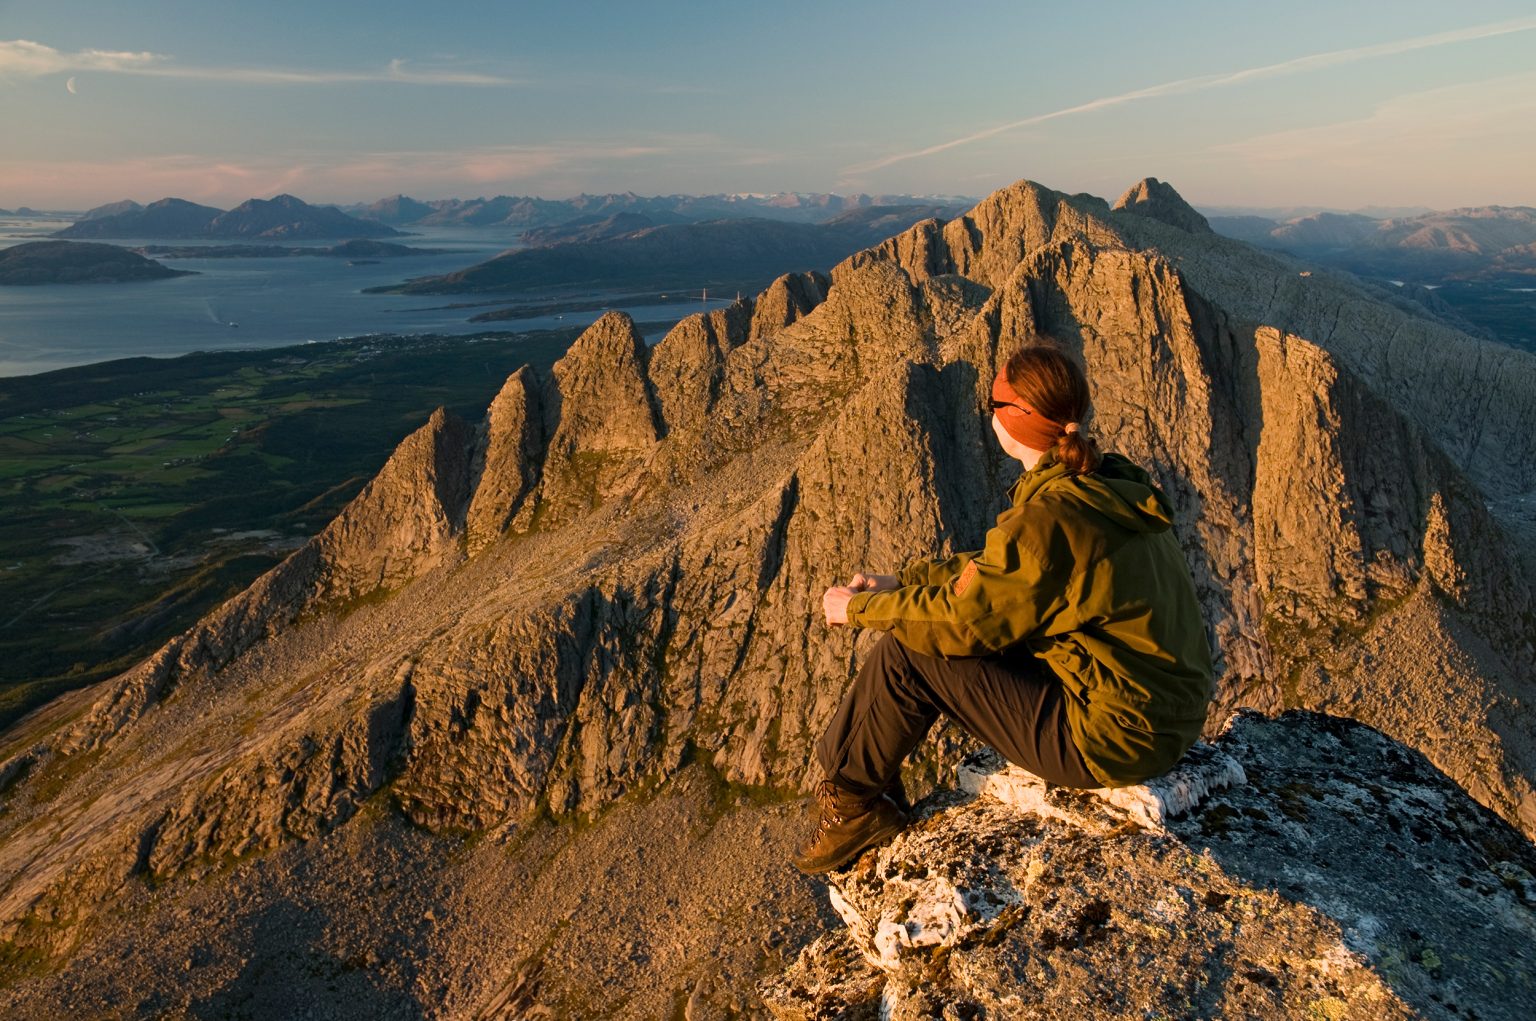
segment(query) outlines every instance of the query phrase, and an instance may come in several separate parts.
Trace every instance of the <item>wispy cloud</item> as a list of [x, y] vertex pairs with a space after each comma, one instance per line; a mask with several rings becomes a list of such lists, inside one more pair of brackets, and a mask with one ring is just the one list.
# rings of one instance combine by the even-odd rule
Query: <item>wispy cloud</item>
[[149, 52], [108, 51], [91, 49], [66, 54], [46, 45], [26, 40], [0, 40], [0, 74], [22, 77], [38, 77], [52, 74], [88, 71], [120, 72], [146, 69], [168, 58]]
[[1378, 44], [1325, 52], [1233, 72], [1189, 77], [1088, 101], [1080, 104], [1002, 124], [958, 138], [913, 151], [896, 154], [844, 168], [844, 175], [866, 174], [899, 163], [928, 156], [981, 141], [1005, 133], [1063, 118], [1159, 97], [1225, 87], [1263, 79], [1303, 73], [1366, 60], [1515, 33], [1536, 30], [1536, 17], [1527, 17]]
[[1382, 100], [1369, 113], [1330, 123], [1295, 127], [1204, 147], [1157, 154], [1141, 164], [1155, 163], [1158, 177], [1175, 182], [1185, 196], [1200, 205], [1253, 205], [1255, 195], [1267, 206], [1328, 206], [1347, 209], [1375, 205], [1425, 206], [1440, 209], [1485, 204], [1531, 205], [1530, 124], [1536, 122], [1536, 69], [1484, 80], [1437, 87]]
[[664, 84], [651, 87], [650, 91], [654, 94], [661, 95], [720, 95], [720, 90], [714, 87], [678, 84]]
[[391, 60], [384, 68], [375, 70], [341, 70], [256, 67], [220, 67], [179, 65], [171, 56], [149, 52], [126, 52], [95, 50], [65, 52], [28, 40], [0, 40], [0, 77], [36, 77], [64, 73], [99, 72], [268, 85], [320, 85], [358, 83], [396, 83], [409, 85], [503, 87], [529, 84], [522, 78], [452, 69], [415, 67], [400, 59]]
[[[1250, 166], [1278, 164], [1339, 167], [1409, 165], [1422, 169], [1431, 163], [1462, 163], [1468, 177], [1481, 176], [1471, 161], [1478, 151], [1492, 152], [1501, 139], [1519, 144], [1526, 133], [1520, 127], [1536, 119], [1536, 71], [1443, 87], [1391, 98], [1362, 118], [1272, 132], [1238, 141], [1210, 146], [1198, 155], [1204, 160], [1213, 156], [1237, 158]], [[1510, 161], [1511, 176], [1528, 177], [1527, 168], [1518, 160]], [[1434, 138], [1434, 151], [1426, 151], [1425, 136]]]

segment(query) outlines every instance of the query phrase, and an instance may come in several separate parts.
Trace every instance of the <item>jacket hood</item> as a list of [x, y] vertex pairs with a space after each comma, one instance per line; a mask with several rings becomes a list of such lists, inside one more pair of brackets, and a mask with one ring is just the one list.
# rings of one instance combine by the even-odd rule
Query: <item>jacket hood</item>
[[1020, 506], [1047, 489], [1056, 497], [1067, 496], [1091, 508], [1121, 527], [1138, 532], [1162, 532], [1172, 527], [1172, 514], [1166, 497], [1141, 467], [1119, 454], [1105, 453], [1098, 471], [1076, 476], [1071, 475], [1049, 450], [1034, 467], [1021, 475], [1012, 492], [1013, 506]]

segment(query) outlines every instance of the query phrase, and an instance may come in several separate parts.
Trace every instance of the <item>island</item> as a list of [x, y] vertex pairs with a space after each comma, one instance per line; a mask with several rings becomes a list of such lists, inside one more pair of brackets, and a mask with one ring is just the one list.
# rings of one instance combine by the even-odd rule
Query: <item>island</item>
[[23, 285], [132, 282], [190, 275], [190, 271], [171, 269], [155, 261], [118, 246], [98, 243], [59, 241], [29, 242], [0, 250], [0, 285]]
[[781, 273], [808, 268], [823, 269], [926, 218], [946, 219], [957, 211], [941, 205], [861, 208], [816, 225], [751, 218], [653, 226], [591, 241], [574, 241], [509, 251], [481, 263], [448, 274], [411, 279], [395, 285], [368, 288], [364, 293], [448, 294], [546, 292], [577, 287], [672, 288], [680, 280], [695, 280], [712, 288], [761, 287]]
[[310, 256], [344, 258], [350, 261], [363, 260], [374, 262], [382, 259], [424, 255], [456, 254], [456, 250], [412, 247], [394, 243], [363, 239], [355, 239], [331, 246], [285, 246], [260, 244], [208, 245], [148, 245], [135, 247], [131, 250], [145, 256], [176, 259], [195, 258], [272, 258]]

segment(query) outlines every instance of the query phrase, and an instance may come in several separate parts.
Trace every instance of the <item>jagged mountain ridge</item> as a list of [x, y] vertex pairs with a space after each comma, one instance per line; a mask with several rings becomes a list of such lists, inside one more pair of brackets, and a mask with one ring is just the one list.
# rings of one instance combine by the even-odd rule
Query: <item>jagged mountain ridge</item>
[[1010, 480], [979, 412], [992, 373], [1018, 337], [1041, 328], [1086, 357], [1097, 405], [1096, 433], [1150, 468], [1171, 496], [1218, 652], [1220, 707], [1301, 705], [1355, 715], [1413, 746], [1530, 836], [1529, 565], [1508, 551], [1531, 527], [1517, 499], [1532, 489], [1533, 360], [1376, 303], [1348, 281], [1300, 276], [1288, 261], [1200, 232], [1160, 188], [1133, 189], [1118, 207], [1020, 182], [948, 224], [930, 220], [819, 275], [787, 276], [752, 303], [688, 319], [648, 350], [625, 317], [611, 314], [585, 333], [547, 379], [525, 370], [511, 377], [478, 431], [441, 413], [406, 441], [372, 485], [314, 542], [136, 670], [24, 720], [0, 745], [3, 935], [17, 944], [64, 952], [102, 899], [134, 876], [202, 875], [229, 857], [323, 836], [378, 793], [429, 831], [513, 831], [533, 813], [589, 812], [701, 756], [738, 782], [804, 787], [812, 746], [857, 658], [858, 640], [817, 626], [820, 589], [855, 570], [976, 545]]

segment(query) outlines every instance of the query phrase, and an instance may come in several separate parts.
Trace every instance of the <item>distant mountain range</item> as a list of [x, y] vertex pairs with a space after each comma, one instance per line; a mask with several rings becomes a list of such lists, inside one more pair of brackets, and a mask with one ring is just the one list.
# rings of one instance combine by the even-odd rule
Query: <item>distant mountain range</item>
[[645, 216], [655, 225], [751, 217], [796, 222], [822, 222], [847, 211], [871, 207], [920, 205], [969, 206], [975, 200], [960, 196], [857, 195], [845, 196], [823, 193], [679, 195], [646, 197], [631, 192], [599, 195], [581, 195], [568, 199], [507, 196], [467, 199], [448, 199], [422, 202], [400, 194], [371, 203], [340, 207], [349, 214], [395, 226], [456, 224], [470, 226], [498, 226], [527, 229], [577, 222], [593, 223], [622, 212]]
[[641, 213], [621, 212], [605, 217], [595, 215], [579, 217], [564, 224], [533, 228], [523, 232], [521, 238], [524, 243], [534, 247], [577, 242], [601, 241], [658, 225], [651, 217]]
[[[760, 286], [788, 269], [826, 269], [853, 253], [927, 218], [949, 218], [961, 210], [952, 206], [910, 205], [854, 209], [823, 223], [789, 223], [761, 218], [722, 219], [699, 223], [658, 225], [588, 241], [574, 241], [512, 251], [454, 273], [414, 280], [377, 291], [415, 294], [502, 293], [558, 288], [676, 286], [685, 281], [693, 285]], [[589, 225], [598, 230], [615, 220]]]
[[355, 239], [326, 247], [304, 246], [292, 247], [263, 244], [203, 245], [144, 245], [130, 250], [142, 255], [163, 258], [224, 258], [325, 257], [372, 260], [421, 255], [449, 254], [451, 250], [445, 249], [412, 247], [390, 242], [365, 239]]
[[1256, 217], [1280, 222], [1321, 213], [1356, 214], [1373, 218], [1407, 218], [1428, 214], [1436, 211], [1426, 206], [1366, 206], [1348, 210], [1328, 207], [1300, 205], [1275, 207], [1253, 206], [1201, 206], [1200, 211], [1207, 217], [1231, 218]]
[[1366, 215], [1323, 212], [1278, 221], [1256, 216], [1212, 216], [1208, 222], [1220, 233], [1264, 247], [1277, 249], [1366, 275], [1393, 277], [1416, 282], [1438, 283], [1447, 280], [1512, 280], [1527, 283], [1536, 276], [1536, 209], [1528, 207], [1489, 206], [1465, 208], [1406, 217], [1374, 218]]
[[170, 269], [154, 261], [115, 245], [61, 241], [42, 241], [21, 244], [0, 250], [0, 286], [69, 283], [114, 283], [157, 279], [188, 275], [188, 271]]
[[400, 232], [375, 221], [358, 220], [332, 207], [314, 206], [286, 193], [269, 200], [251, 199], [229, 211], [168, 197], [142, 207], [128, 200], [89, 211], [83, 219], [54, 234], [61, 238], [229, 238], [287, 240], [400, 236]]

